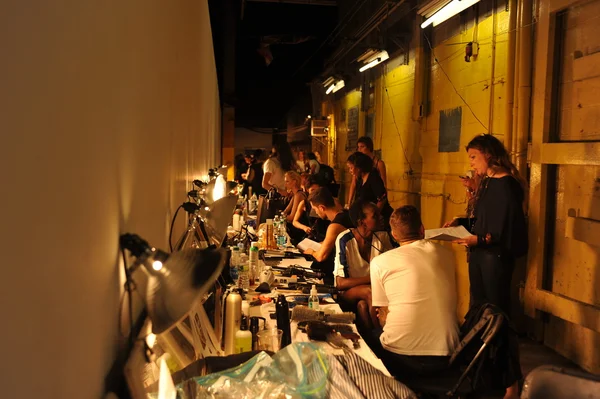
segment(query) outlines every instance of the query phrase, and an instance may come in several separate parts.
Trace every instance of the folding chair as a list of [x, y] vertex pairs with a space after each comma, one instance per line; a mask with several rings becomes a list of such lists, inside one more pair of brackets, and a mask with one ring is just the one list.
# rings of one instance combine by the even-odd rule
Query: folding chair
[[[507, 322], [506, 318], [499, 308], [490, 304], [486, 304], [471, 311], [475, 316], [468, 317], [462, 329], [463, 334], [460, 342], [450, 358], [448, 368], [430, 376], [414, 378], [403, 382], [416, 392], [428, 396], [453, 398], [469, 396], [482, 388], [480, 383], [486, 356], [498, 335]], [[465, 332], [466, 323], [472, 324], [471, 328]]]

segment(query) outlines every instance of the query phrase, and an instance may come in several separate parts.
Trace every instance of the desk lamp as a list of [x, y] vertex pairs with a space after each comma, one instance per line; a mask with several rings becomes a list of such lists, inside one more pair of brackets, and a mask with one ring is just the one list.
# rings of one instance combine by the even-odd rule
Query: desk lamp
[[127, 275], [128, 283], [133, 281], [132, 276], [133, 272], [142, 266], [144, 271], [149, 275], [145, 299], [148, 315], [152, 323], [152, 330], [153, 334], [159, 334], [169, 329], [184, 318], [196, 301], [211, 288], [215, 281], [221, 273], [226, 263], [226, 251], [222, 249], [202, 249], [188, 248], [169, 254], [150, 246], [145, 240], [134, 234], [126, 234], [120, 235], [120, 244], [122, 248], [128, 250], [136, 259], [135, 263], [127, 269]]

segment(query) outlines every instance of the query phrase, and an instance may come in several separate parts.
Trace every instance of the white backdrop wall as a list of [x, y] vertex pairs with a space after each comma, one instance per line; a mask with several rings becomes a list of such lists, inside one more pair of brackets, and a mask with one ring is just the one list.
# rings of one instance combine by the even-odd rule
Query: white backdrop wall
[[[6, 0], [0, 7], [0, 128], [3, 152], [0, 161], [2, 178], [0, 247], [2, 252], [0, 285], [1, 345], [0, 375], [2, 398], [101, 398], [104, 378], [114, 358], [120, 339], [117, 318], [123, 282], [118, 247], [118, 234], [135, 231], [155, 246], [167, 249], [169, 223], [175, 208], [185, 200], [191, 179], [205, 175], [209, 167], [220, 164], [220, 110], [207, 1], [111, 0], [70, 1], [66, 0]], [[182, 233], [183, 217], [177, 223], [176, 233]]]

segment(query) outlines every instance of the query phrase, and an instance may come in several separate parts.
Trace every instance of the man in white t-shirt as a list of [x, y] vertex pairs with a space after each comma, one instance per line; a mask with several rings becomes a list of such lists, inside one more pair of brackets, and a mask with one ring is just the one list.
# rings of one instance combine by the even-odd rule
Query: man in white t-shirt
[[392, 374], [399, 377], [409, 375], [421, 375], [444, 369], [448, 364], [449, 357], [459, 343], [455, 275], [456, 266], [453, 253], [446, 247], [424, 239], [424, 230], [418, 210], [412, 206], [403, 206], [395, 211], [390, 218], [391, 233], [400, 246], [371, 260], [370, 270], [372, 290], [372, 305], [378, 308], [380, 323], [384, 328], [379, 340], [383, 348], [382, 359]]
[[263, 170], [264, 174], [263, 176], [262, 187], [268, 191], [274, 188], [282, 195], [287, 195], [285, 188], [284, 172], [279, 161], [276, 156], [272, 156], [263, 163]]

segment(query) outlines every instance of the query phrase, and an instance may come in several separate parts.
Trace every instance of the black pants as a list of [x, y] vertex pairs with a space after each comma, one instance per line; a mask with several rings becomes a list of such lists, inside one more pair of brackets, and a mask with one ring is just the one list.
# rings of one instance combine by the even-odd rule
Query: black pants
[[500, 307], [507, 315], [510, 315], [510, 286], [513, 272], [515, 265], [515, 259], [510, 256], [499, 255], [491, 251], [479, 248], [474, 248], [470, 254], [469, 261], [470, 297], [470, 307], [486, 303], [490, 303]]
[[374, 352], [382, 361], [390, 373], [397, 379], [401, 381], [410, 377], [421, 377], [438, 374], [449, 367], [449, 356], [436, 356], [402, 355], [384, 349], [379, 340], [382, 330], [374, 330], [368, 340], [365, 335], [364, 339]]

